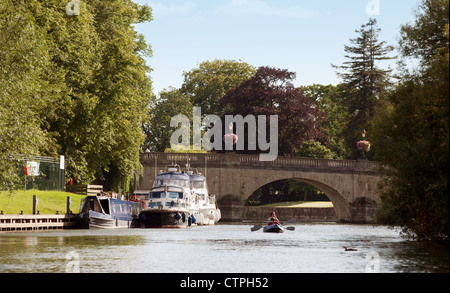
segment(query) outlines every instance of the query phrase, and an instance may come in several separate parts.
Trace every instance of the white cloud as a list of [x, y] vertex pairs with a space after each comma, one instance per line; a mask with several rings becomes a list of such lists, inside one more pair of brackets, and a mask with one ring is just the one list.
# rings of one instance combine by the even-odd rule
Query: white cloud
[[308, 18], [317, 17], [321, 15], [319, 11], [316, 11], [304, 8], [300, 6], [283, 7], [275, 6], [260, 0], [230, 0], [227, 4], [223, 6], [218, 8], [217, 12], [237, 16], [255, 16], [272, 17], [295, 18]]

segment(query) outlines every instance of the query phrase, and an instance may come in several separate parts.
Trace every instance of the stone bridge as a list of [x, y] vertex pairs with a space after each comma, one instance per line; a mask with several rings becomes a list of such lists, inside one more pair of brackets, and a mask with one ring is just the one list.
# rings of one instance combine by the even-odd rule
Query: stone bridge
[[219, 154], [215, 153], [187, 154], [169, 153], [145, 153], [140, 156], [143, 169], [143, 173], [140, 177], [137, 189], [144, 190], [150, 189], [155, 176], [168, 165], [175, 163], [184, 168], [188, 162], [192, 168], [196, 168], [206, 176], [210, 194], [215, 194], [222, 213], [222, 221], [241, 221], [243, 206], [248, 197], [255, 191], [266, 184], [283, 179], [295, 179], [312, 185], [324, 192], [333, 204], [336, 216], [340, 222], [359, 223], [375, 223], [375, 211], [380, 199], [377, 193], [377, 182], [380, 177], [378, 171], [378, 163], [365, 160], [335, 160], [292, 157], [279, 157], [273, 161], [267, 162], [259, 160], [259, 155], [244, 155], [232, 153]]

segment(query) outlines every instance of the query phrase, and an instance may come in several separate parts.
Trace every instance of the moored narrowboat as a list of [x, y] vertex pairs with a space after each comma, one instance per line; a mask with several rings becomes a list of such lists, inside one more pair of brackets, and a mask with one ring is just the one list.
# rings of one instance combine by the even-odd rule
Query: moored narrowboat
[[105, 229], [112, 228], [132, 228], [138, 226], [138, 217], [140, 209], [140, 203], [112, 198], [103, 196], [88, 196], [82, 199], [80, 208], [80, 212], [78, 222], [78, 227], [86, 229], [95, 228]]

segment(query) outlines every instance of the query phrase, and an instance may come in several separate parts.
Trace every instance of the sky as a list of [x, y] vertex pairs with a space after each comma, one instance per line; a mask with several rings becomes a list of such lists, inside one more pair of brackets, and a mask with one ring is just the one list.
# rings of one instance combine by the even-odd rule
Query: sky
[[[150, 5], [153, 11], [153, 21], [135, 25], [135, 29], [144, 36], [147, 42], [152, 46], [153, 56], [146, 59], [147, 63], [153, 70], [150, 75], [152, 79], [154, 93], [158, 95], [162, 90], [171, 87], [179, 88], [183, 82], [183, 73], [198, 67], [201, 62], [214, 59], [242, 61], [256, 67], [267, 66], [288, 70], [296, 73], [295, 86], [301, 86], [315, 84], [338, 84], [340, 80], [331, 64], [340, 65], [346, 60], [344, 46], [351, 44], [349, 39], [357, 37], [356, 31], [371, 18], [376, 18], [381, 31], [378, 39], [396, 47], [401, 25], [414, 22], [414, 13], [421, 0], [276, 0], [133, 0], [137, 3]], [[396, 68], [395, 60], [379, 64], [384, 68]], [[395, 51], [390, 55], [398, 55]]]

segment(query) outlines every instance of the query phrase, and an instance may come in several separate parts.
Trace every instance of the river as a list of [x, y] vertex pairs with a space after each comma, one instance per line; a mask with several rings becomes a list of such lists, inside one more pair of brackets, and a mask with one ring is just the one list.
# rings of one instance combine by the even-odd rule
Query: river
[[[106, 230], [67, 230], [36, 232], [27, 232], [0, 234], [0, 273], [13, 272], [36, 272], [59, 273], [70, 272], [93, 273], [129, 273], [136, 272], [159, 273], [320, 273], [350, 272], [354, 273], [377, 272], [386, 273], [449, 272], [449, 245], [409, 241], [401, 237], [398, 229], [391, 229], [384, 226], [360, 225], [351, 225], [332, 223], [303, 224], [297, 223], [294, 231], [286, 231], [280, 234], [263, 233], [262, 230], [250, 232], [251, 224], [220, 224], [213, 226], [192, 227], [187, 229], [128, 229]], [[354, 248], [358, 251], [344, 251], [343, 246]]]

